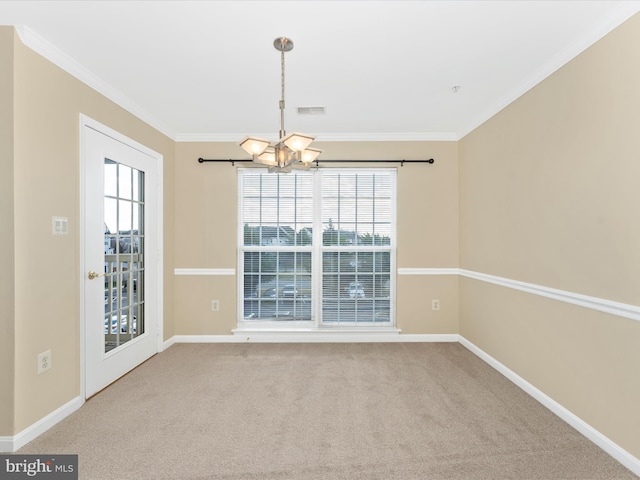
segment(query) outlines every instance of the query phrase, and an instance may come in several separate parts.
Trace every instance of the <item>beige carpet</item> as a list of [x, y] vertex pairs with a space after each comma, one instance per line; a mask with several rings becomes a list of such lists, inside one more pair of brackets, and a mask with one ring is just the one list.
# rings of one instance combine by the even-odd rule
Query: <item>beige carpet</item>
[[459, 344], [226, 344], [176, 345], [156, 356], [87, 402], [82, 408], [17, 453], [78, 453], [80, 479], [227, 479], [232, 480], [275, 479], [631, 479], [638, 478]]

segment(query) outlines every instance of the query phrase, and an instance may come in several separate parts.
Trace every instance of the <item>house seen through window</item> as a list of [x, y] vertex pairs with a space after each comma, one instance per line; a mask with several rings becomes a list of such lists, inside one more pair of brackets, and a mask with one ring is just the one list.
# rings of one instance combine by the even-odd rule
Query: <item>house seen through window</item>
[[392, 326], [395, 322], [393, 304], [395, 257], [395, 205], [396, 169], [321, 169], [314, 171], [301, 171], [284, 175], [270, 174], [261, 169], [239, 169], [240, 236], [241, 324], [254, 326], [286, 323], [290, 326]]

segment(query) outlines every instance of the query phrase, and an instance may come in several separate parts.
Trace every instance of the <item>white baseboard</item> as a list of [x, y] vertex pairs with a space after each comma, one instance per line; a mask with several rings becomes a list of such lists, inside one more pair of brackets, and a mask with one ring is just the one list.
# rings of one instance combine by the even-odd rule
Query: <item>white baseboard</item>
[[14, 446], [13, 448], [14, 441], [14, 437], [8, 436], [0, 436], [0, 452], [3, 453], [10, 453], [14, 451]]
[[379, 332], [324, 332], [276, 331], [262, 331], [234, 330], [232, 335], [176, 335], [164, 344], [185, 343], [355, 343], [408, 342], [457, 342], [459, 337], [457, 334], [400, 334], [396, 332], [383, 331]]
[[12, 437], [0, 437], [0, 452], [14, 452], [33, 440], [77, 410], [84, 404], [84, 400], [79, 396], [73, 399], [41, 419], [16, 435]]
[[640, 476], [640, 460], [631, 454], [557, 402], [551, 398], [481, 349], [460, 335], [459, 342], [466, 348], [499, 372], [512, 382], [539, 402], [553, 413], [563, 420], [635, 474]]
[[171, 339], [174, 344], [185, 343], [242, 343], [245, 341], [239, 337], [232, 335], [176, 335]]
[[164, 351], [176, 343], [175, 336], [174, 336], [169, 339], [163, 342], [161, 346], [161, 352]]

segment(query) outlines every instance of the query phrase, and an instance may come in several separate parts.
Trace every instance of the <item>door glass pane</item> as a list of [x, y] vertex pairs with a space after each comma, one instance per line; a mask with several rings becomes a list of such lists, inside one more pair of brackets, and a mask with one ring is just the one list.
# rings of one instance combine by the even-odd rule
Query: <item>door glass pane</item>
[[118, 166], [118, 190], [120, 198], [128, 199], [132, 199], [132, 170], [130, 167], [120, 164]]
[[105, 223], [104, 245], [105, 263], [105, 311], [104, 320], [105, 352], [108, 352], [144, 333], [144, 260], [143, 256], [144, 234], [144, 173], [109, 159], [105, 159], [104, 217]]
[[132, 198], [135, 202], [139, 200], [140, 182], [142, 180], [142, 176], [139, 171], [134, 169], [133, 171], [132, 169]]
[[119, 206], [117, 214], [118, 216], [118, 230], [122, 237], [126, 233], [130, 233], [132, 222], [131, 202], [126, 200], [119, 200]]
[[131, 231], [135, 231], [139, 230], [139, 211], [134, 202], [132, 212], [132, 220]]
[[109, 159], [105, 159], [104, 168], [104, 179], [105, 183], [104, 190], [105, 196], [116, 197], [117, 195], [117, 164]]

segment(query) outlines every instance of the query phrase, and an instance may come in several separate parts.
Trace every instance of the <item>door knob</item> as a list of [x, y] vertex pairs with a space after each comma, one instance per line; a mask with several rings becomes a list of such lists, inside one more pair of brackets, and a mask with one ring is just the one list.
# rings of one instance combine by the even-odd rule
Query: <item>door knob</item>
[[92, 270], [88, 272], [88, 277], [91, 281], [92, 280], [99, 277], [106, 276], [106, 274], [105, 273], [99, 274]]

